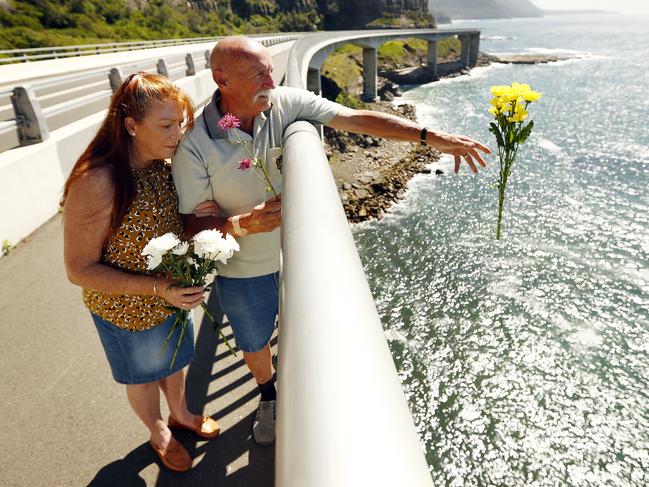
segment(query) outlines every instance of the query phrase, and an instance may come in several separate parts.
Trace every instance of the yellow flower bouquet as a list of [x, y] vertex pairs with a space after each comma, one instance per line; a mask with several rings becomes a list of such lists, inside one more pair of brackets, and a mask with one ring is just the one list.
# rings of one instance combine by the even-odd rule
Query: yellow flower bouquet
[[499, 202], [496, 238], [500, 240], [501, 232], [502, 214], [504, 205], [506, 185], [520, 145], [528, 139], [534, 126], [534, 122], [530, 120], [527, 124], [523, 124], [528, 116], [528, 106], [541, 98], [541, 93], [534, 91], [526, 84], [512, 83], [512, 86], [491, 86], [491, 93], [493, 97], [489, 111], [496, 120], [490, 123], [490, 130], [495, 136], [497, 140], [500, 169], [499, 180], [496, 186], [499, 193]]

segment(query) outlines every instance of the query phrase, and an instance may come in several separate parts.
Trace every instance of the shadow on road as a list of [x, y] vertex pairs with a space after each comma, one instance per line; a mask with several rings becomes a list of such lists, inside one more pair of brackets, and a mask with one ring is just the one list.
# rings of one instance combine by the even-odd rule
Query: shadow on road
[[[175, 430], [173, 435], [188, 451], [194, 459], [194, 466], [190, 472], [178, 473], [165, 469], [146, 441], [123, 458], [104, 466], [90, 483], [89, 487], [129, 486], [138, 487], [148, 485], [139, 473], [153, 463], [160, 465], [160, 473], [154, 485], [159, 487], [196, 486], [243, 487], [247, 486], [270, 487], [274, 486], [274, 467], [275, 447], [258, 447], [251, 438], [251, 428], [254, 412], [243, 417], [212, 441], [198, 441], [196, 436], [187, 431]], [[234, 363], [229, 351], [222, 346], [223, 352], [215, 355], [219, 341], [210, 321], [204, 316], [197, 336], [195, 358], [187, 372], [187, 400], [190, 411], [210, 410], [206, 406], [252, 378], [249, 372], [239, 379], [224, 385], [215, 392], [209, 393], [210, 384], [241, 367], [246, 367], [241, 354]], [[256, 398], [259, 392], [255, 389], [228, 402], [219, 401], [218, 408], [211, 416], [217, 420]], [[218, 323], [223, 317], [215, 293], [211, 293], [209, 300], [210, 309]], [[236, 460], [247, 457], [247, 462], [237, 462], [238, 468], [229, 465]], [[233, 344], [233, 338], [230, 334], [227, 339]]]

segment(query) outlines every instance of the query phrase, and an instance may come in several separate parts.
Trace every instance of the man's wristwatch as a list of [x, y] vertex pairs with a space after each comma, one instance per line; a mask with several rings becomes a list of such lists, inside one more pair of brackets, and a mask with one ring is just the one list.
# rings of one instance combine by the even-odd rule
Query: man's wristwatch
[[427, 128], [425, 127], [423, 128], [422, 129], [420, 135], [420, 141], [421, 145], [426, 146], [427, 144], [426, 138], [427, 134]]
[[236, 236], [244, 236], [248, 234], [247, 230], [246, 230], [242, 228], [241, 227], [239, 223], [240, 215], [236, 215], [232, 217], [231, 217], [230, 221], [235, 232]]

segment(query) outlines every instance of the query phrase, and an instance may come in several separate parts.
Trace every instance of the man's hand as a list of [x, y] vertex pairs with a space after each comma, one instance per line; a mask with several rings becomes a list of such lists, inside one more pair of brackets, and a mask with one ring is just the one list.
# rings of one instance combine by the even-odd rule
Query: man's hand
[[240, 226], [249, 234], [255, 233], [270, 232], [280, 226], [281, 222], [281, 194], [266, 201], [265, 203], [255, 206], [251, 212], [240, 217]]
[[198, 218], [213, 217], [219, 217], [221, 214], [221, 209], [215, 201], [211, 200], [208, 200], [201, 203], [194, 209], [193, 214], [195, 216]]
[[463, 157], [471, 169], [474, 173], [478, 172], [476, 161], [482, 168], [487, 166], [479, 150], [490, 155], [490, 149], [474, 139], [461, 135], [456, 135], [434, 132], [428, 132], [427, 143], [437, 149], [441, 152], [453, 155], [455, 160], [455, 166], [454, 171], [457, 175]]

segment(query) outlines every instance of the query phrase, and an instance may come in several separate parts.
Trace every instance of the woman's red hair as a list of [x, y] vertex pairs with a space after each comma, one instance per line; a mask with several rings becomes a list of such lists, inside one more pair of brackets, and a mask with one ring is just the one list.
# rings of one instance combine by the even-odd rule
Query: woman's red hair
[[113, 175], [115, 191], [111, 220], [111, 227], [113, 231], [119, 227], [135, 196], [135, 187], [131, 173], [129, 162], [133, 141], [125, 126], [125, 119], [130, 116], [137, 122], [141, 122], [156, 101], [176, 101], [183, 110], [185, 128], [190, 130], [194, 121], [193, 105], [189, 97], [168, 79], [159, 75], [140, 72], [129, 76], [116, 91], [111, 100], [107, 115], [94, 138], [76, 162], [65, 184], [63, 195], [60, 204], [64, 206], [70, 187], [80, 178], [84, 176], [94, 167], [111, 166]]

